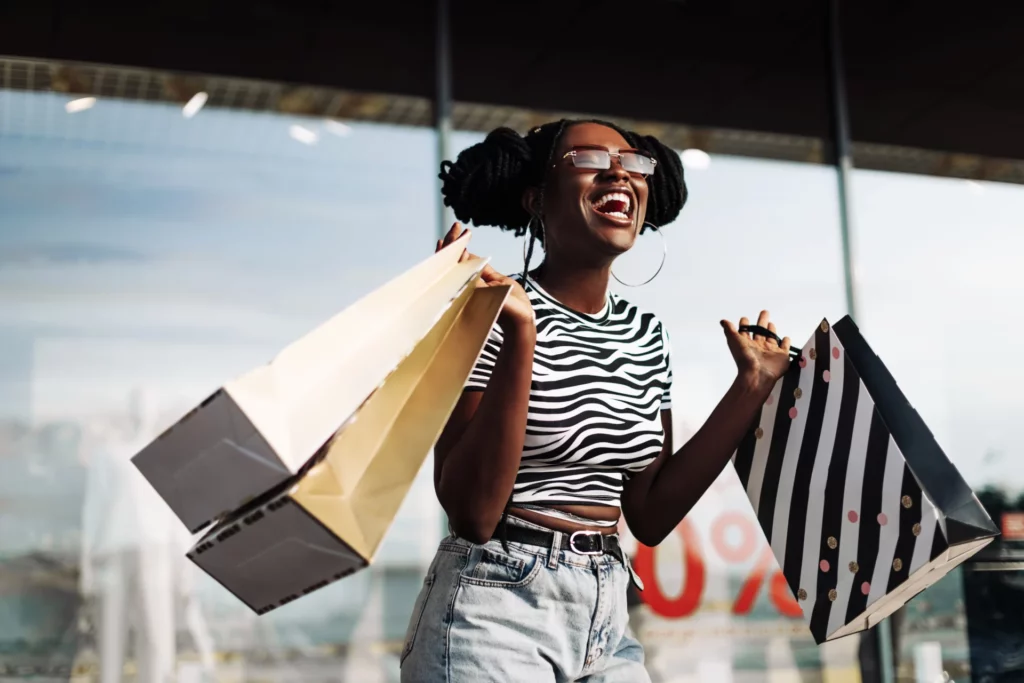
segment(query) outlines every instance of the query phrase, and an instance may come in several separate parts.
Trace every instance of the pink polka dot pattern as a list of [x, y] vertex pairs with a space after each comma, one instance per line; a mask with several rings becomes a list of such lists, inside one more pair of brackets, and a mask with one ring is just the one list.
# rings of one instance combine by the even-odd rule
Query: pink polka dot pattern
[[848, 518], [851, 523], [855, 523], [858, 521], [859, 517], [858, 513], [851, 509], [848, 513]]
[[819, 562], [819, 567], [822, 572], [828, 572], [830, 568], [830, 563], [824, 559]]
[[791, 419], [795, 419], [798, 415], [798, 411], [796, 407], [792, 407], [789, 411], [789, 416]]
[[766, 400], [765, 404], [768, 405], [772, 405], [774, 402], [774, 397], [773, 395], [769, 395]]
[[799, 361], [799, 367], [801, 368], [805, 368], [807, 364], [807, 361], [805, 357], [801, 356], [800, 360]]
[[887, 515], [884, 513], [878, 513], [877, 520], [880, 526], [884, 526], [887, 525], [888, 521]]
[[829, 370], [825, 370], [822, 375], [823, 379], [826, 383], [830, 382], [831, 376], [831, 374]]
[[839, 359], [840, 357], [840, 351], [838, 347], [833, 347], [832, 351], [832, 355], [834, 359]]
[[869, 595], [871, 587], [869, 582], [863, 582], [861, 586], [861, 591], [864, 596]]

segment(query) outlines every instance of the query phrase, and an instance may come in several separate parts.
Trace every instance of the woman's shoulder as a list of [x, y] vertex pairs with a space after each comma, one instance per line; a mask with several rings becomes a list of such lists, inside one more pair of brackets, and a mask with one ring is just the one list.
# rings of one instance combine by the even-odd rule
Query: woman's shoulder
[[646, 322], [648, 326], [660, 329], [666, 332], [666, 324], [656, 313], [630, 301], [615, 292], [611, 292], [610, 296], [612, 304], [612, 308], [615, 315], [628, 319], [633, 319], [639, 322]]

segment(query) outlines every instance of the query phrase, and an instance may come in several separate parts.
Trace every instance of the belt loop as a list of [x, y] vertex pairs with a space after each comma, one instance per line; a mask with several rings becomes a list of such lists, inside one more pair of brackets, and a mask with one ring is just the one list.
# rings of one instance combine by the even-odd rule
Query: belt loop
[[548, 569], [556, 569], [563, 538], [562, 532], [554, 530], [552, 544], [549, 553], [547, 565]]

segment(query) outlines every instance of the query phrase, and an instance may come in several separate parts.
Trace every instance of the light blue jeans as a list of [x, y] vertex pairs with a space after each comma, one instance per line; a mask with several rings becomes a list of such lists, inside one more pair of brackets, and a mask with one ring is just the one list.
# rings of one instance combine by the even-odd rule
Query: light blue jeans
[[628, 632], [627, 595], [630, 573], [620, 560], [609, 554], [590, 556], [509, 542], [507, 554], [497, 540], [479, 546], [451, 535], [440, 543], [414, 607], [401, 657], [401, 683], [560, 683], [572, 681], [591, 683], [649, 683], [642, 646]]

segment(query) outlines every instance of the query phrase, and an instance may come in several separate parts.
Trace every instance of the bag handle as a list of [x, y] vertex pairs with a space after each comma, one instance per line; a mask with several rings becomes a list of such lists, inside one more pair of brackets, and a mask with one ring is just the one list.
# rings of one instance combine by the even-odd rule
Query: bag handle
[[[756, 325], [740, 325], [738, 329], [739, 333], [749, 332], [758, 335], [773, 339], [781, 346], [783, 340], [775, 333], [762, 326]], [[789, 350], [790, 356], [797, 360], [802, 354], [802, 350], [791, 346]]]

